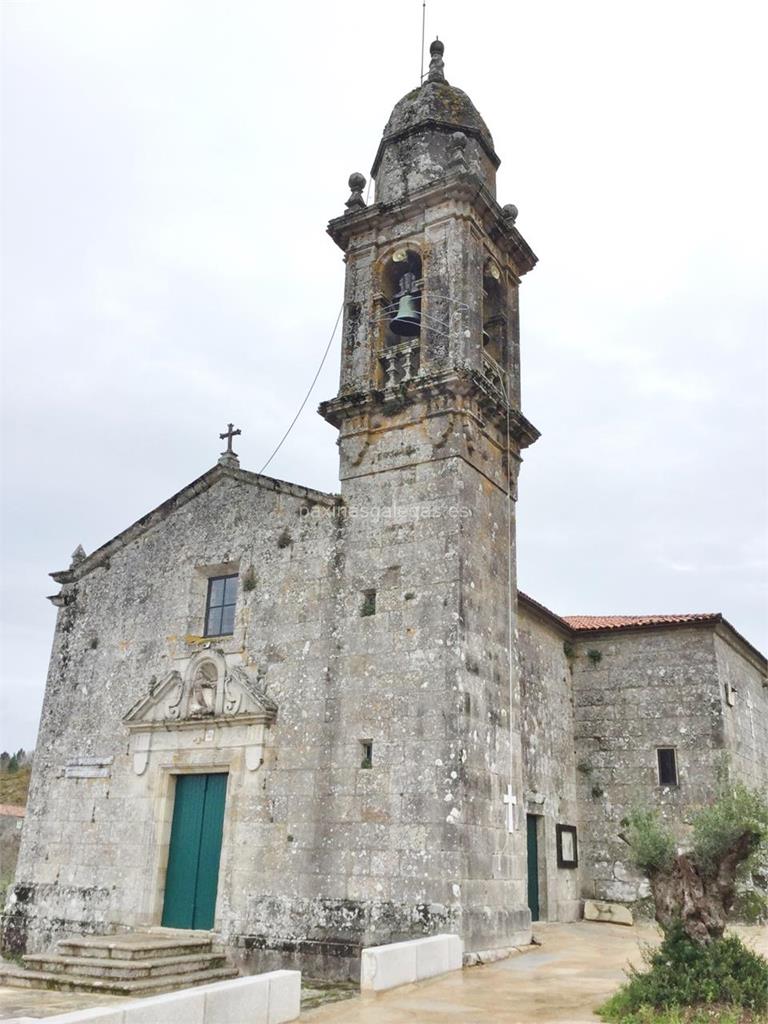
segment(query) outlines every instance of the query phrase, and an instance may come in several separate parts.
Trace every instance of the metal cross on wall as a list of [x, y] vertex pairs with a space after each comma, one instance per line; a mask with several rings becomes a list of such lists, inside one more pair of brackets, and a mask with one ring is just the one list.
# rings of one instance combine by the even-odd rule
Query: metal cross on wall
[[227, 439], [227, 447], [225, 452], [221, 453], [222, 455], [229, 454], [235, 455], [232, 448], [232, 441], [234, 436], [241, 435], [241, 429], [233, 429], [233, 424], [229, 422], [227, 431], [219, 435], [220, 439]]

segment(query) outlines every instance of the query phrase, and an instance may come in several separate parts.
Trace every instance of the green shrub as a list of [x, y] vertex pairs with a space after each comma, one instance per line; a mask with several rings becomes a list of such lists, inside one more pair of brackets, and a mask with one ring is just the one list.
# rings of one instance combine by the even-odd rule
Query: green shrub
[[[754, 857], [760, 845], [768, 839], [768, 805], [762, 793], [750, 790], [740, 783], [724, 789], [715, 803], [702, 809], [696, 814], [693, 824], [693, 853], [696, 863], [705, 872], [715, 874], [719, 868], [720, 862], [725, 853], [746, 829], [754, 833]], [[743, 867], [744, 872], [749, 871], [749, 860]]]
[[665, 870], [671, 866], [676, 854], [674, 838], [658, 817], [655, 811], [644, 809], [634, 810], [628, 821], [628, 838], [632, 851], [632, 860], [644, 873], [652, 873]]
[[648, 1008], [676, 1010], [681, 1007], [699, 1008], [716, 1005], [764, 1013], [768, 1010], [768, 961], [746, 947], [737, 936], [731, 935], [705, 946], [694, 943], [686, 935], [681, 926], [677, 926], [668, 932], [660, 946], [644, 952], [647, 971], [630, 970], [628, 982], [596, 1012], [605, 1020], [622, 1022], [643, 1021], [643, 1016], [633, 1016]]
[[764, 1024], [768, 1019], [762, 1016], [757, 1017], [746, 1011], [717, 1007], [695, 1010], [684, 1010], [674, 1009], [661, 1011], [650, 1007], [645, 1007], [636, 1012], [621, 1018], [622, 1024]]

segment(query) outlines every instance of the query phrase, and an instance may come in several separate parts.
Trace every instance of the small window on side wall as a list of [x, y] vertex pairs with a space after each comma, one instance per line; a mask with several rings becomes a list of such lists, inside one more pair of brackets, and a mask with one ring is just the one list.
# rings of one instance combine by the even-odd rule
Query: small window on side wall
[[659, 785], [666, 786], [678, 786], [678, 777], [676, 759], [676, 752], [674, 748], [657, 748], [658, 771]]
[[373, 744], [372, 740], [366, 739], [360, 741], [362, 758], [360, 767], [364, 769], [370, 769], [373, 765]]
[[209, 637], [233, 635], [234, 630], [234, 624], [238, 585], [238, 574], [226, 576], [212, 577], [208, 582], [205, 628], [205, 636]]

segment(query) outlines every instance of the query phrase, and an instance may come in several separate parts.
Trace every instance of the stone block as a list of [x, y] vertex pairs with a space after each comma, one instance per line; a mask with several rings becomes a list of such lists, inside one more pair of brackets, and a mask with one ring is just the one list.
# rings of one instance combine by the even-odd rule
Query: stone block
[[416, 940], [364, 948], [361, 957], [361, 990], [366, 991], [380, 991], [411, 983], [462, 968], [463, 944], [457, 935], [441, 935]]
[[[82, 1009], [46, 1018], [49, 1024], [124, 1024], [125, 1018], [124, 1013], [125, 1005], [112, 1007], [99, 1007], [87, 1009]], [[22, 1022], [28, 1019], [22, 1017]]]
[[634, 922], [631, 910], [627, 907], [620, 904], [594, 900], [586, 900], [584, 907], [584, 919], [588, 921], [595, 921], [633, 926]]
[[440, 935], [416, 941], [416, 967], [417, 981], [462, 968], [463, 958], [463, 945], [459, 937], [455, 935]]
[[269, 1003], [269, 974], [230, 980], [201, 987], [200, 991], [204, 998], [204, 1024], [239, 1024], [244, 1021], [259, 1022], [267, 1022]]
[[268, 1024], [280, 1024], [295, 1020], [299, 1017], [301, 998], [301, 971], [279, 970], [264, 976], [269, 982]]
[[361, 956], [361, 991], [381, 991], [407, 984], [417, 981], [414, 942], [402, 942], [382, 946], [363, 948]]
[[123, 1024], [157, 1024], [161, 1021], [182, 1021], [186, 1024], [205, 1024], [205, 986], [199, 988], [179, 991], [153, 997], [123, 1006]]

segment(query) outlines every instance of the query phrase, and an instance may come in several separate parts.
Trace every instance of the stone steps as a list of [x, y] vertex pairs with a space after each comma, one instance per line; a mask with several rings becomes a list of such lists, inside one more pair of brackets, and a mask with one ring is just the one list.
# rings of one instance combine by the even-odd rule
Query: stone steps
[[105, 959], [135, 960], [161, 957], [165, 955], [202, 954], [209, 952], [221, 953], [222, 947], [214, 945], [214, 938], [209, 934], [194, 933], [185, 935], [172, 932], [168, 934], [148, 932], [144, 933], [134, 933], [122, 936], [78, 936], [57, 942], [57, 948], [63, 955], [79, 957], [91, 957]]
[[215, 943], [211, 933], [177, 932], [162, 930], [116, 936], [78, 936], [59, 941], [54, 952], [26, 955], [23, 968], [3, 965], [0, 969], [0, 983], [16, 987], [41, 988], [132, 996], [157, 994], [237, 977], [239, 971], [228, 962], [223, 947]]
[[143, 958], [134, 960], [106, 959], [94, 957], [78, 957], [69, 955], [39, 954], [24, 956], [23, 961], [28, 970], [49, 973], [61, 973], [130, 980], [136, 980], [140, 978], [193, 972], [199, 970], [219, 968], [227, 966], [226, 956], [222, 954], [201, 954], [185, 956], [170, 956], [158, 958]]
[[140, 979], [134, 981], [99, 978], [86, 975], [52, 973], [38, 970], [33, 971], [10, 967], [0, 969], [0, 983], [9, 987], [40, 988], [70, 992], [86, 992], [130, 996], [154, 995], [238, 977], [239, 972], [232, 965], [225, 968]]

